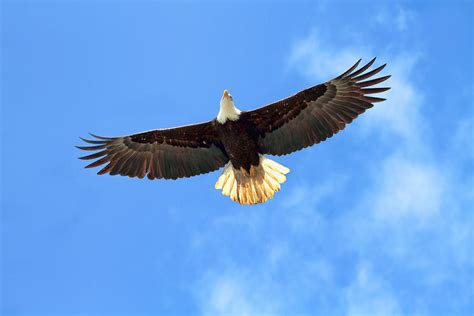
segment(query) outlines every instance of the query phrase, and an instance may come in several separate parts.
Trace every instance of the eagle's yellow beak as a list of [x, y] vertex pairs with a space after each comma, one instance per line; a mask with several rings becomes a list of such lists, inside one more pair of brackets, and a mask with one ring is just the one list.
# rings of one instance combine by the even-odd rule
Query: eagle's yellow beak
[[229, 99], [227, 98], [229, 98], [229, 94], [228, 90], [224, 90], [223, 98]]

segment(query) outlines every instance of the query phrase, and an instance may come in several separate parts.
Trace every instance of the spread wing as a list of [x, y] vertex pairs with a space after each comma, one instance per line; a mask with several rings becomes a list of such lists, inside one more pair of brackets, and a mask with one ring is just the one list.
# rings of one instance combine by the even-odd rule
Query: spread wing
[[91, 168], [106, 164], [97, 174], [121, 175], [125, 176], [142, 178], [146, 176], [150, 179], [174, 179], [184, 177], [189, 177], [213, 171], [223, 167], [228, 160], [227, 155], [221, 150], [222, 146], [215, 131], [213, 120], [209, 122], [167, 129], [160, 129], [126, 136], [109, 138], [94, 135], [94, 140], [82, 139], [94, 146], [76, 146], [80, 149], [96, 151], [95, 153], [79, 158], [86, 160], [97, 159], [85, 168]]
[[255, 125], [260, 135], [259, 146], [260, 152], [275, 155], [284, 155], [324, 141], [341, 130], [367, 109], [372, 107], [374, 102], [384, 101], [386, 99], [368, 96], [368, 94], [382, 93], [390, 88], [371, 87], [384, 81], [391, 76], [387, 76], [366, 80], [381, 71], [385, 66], [385, 64], [369, 72], [365, 72], [374, 63], [375, 57], [369, 63], [357, 70], [360, 60], [353, 66], [338, 77], [327, 82], [304, 90], [292, 96], [252, 111], [244, 112], [243, 116]]

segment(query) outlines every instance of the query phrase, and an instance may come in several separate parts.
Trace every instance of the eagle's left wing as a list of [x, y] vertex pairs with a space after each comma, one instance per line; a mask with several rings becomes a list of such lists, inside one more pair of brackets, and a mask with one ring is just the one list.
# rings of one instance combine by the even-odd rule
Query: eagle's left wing
[[363, 81], [380, 72], [385, 66], [385, 64], [371, 71], [364, 73], [374, 62], [374, 57], [369, 63], [357, 70], [360, 60], [353, 66], [338, 77], [323, 84], [317, 85], [302, 91], [290, 97], [257, 109], [242, 113], [243, 117], [254, 124], [260, 136], [259, 141], [259, 148], [261, 153], [276, 155], [285, 155], [323, 141], [340, 131], [355, 118], [367, 109], [372, 107], [374, 102], [385, 101], [383, 98], [372, 97], [367, 95], [386, 91], [390, 88], [373, 88], [372, 86], [384, 81], [391, 76], [386, 76], [374, 79]]
[[92, 135], [97, 139], [93, 140], [82, 139], [94, 146], [76, 146], [83, 150], [97, 151], [92, 154], [79, 158], [85, 160], [96, 160], [85, 167], [88, 168], [95, 167], [107, 164], [97, 174], [119, 175], [142, 178], [146, 176], [150, 179], [174, 179], [193, 176], [214, 171], [224, 166], [228, 159], [218, 138], [215, 128], [215, 121], [202, 123], [166, 129], [161, 129], [130, 135], [118, 137], [104, 137]]

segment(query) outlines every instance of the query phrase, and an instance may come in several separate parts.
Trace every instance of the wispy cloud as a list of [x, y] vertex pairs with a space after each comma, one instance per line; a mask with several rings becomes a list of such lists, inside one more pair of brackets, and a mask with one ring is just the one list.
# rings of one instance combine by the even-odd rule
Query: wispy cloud
[[[300, 304], [318, 305], [318, 310], [326, 310], [333, 314], [370, 315], [430, 314], [427, 305], [435, 306], [444, 286], [452, 286], [463, 291], [446, 303], [454, 310], [474, 297], [471, 284], [474, 246], [473, 219], [472, 214], [473, 188], [458, 185], [465, 182], [464, 175], [457, 170], [457, 161], [473, 159], [472, 150], [459, 157], [456, 152], [472, 148], [470, 135], [473, 128], [472, 119], [462, 120], [453, 134], [452, 161], [443, 161], [432, 138], [434, 128], [429, 118], [422, 115], [426, 103], [423, 89], [412, 80], [421, 56], [416, 48], [400, 48], [380, 56], [380, 60], [389, 62], [386, 72], [393, 76], [387, 84], [393, 88], [386, 95], [387, 100], [364, 114], [353, 133], [371, 141], [369, 147], [378, 158], [362, 170], [365, 174], [355, 188], [350, 175], [344, 175], [342, 170], [332, 170], [334, 177], [309, 183], [305, 179], [291, 188], [283, 205], [248, 217], [226, 217], [226, 226], [219, 222], [210, 231], [228, 229], [233, 225], [252, 230], [254, 242], [259, 243], [250, 265], [235, 270], [235, 262], [211, 267], [200, 301], [206, 314], [273, 314], [296, 313]], [[323, 33], [314, 28], [308, 35], [295, 42], [290, 51], [288, 62], [289, 69], [316, 82], [339, 74], [361, 57], [372, 57], [375, 49], [369, 45], [336, 45]], [[414, 18], [414, 12], [399, 7], [394, 22], [399, 32], [405, 32]], [[326, 204], [331, 204], [342, 196], [355, 196], [347, 209], [330, 213], [322, 212]], [[382, 11], [373, 21], [375, 25], [388, 22]], [[415, 292], [402, 282], [413, 283], [416, 278]], [[409, 295], [417, 296], [416, 303]]]
[[[363, 126], [366, 132], [371, 131], [384, 134], [391, 133], [404, 138], [405, 141], [417, 141], [416, 136], [426, 125], [419, 115], [420, 106], [423, 101], [422, 91], [416, 89], [411, 79], [419, 57], [418, 53], [402, 51], [391, 56], [379, 56], [379, 62], [390, 61], [385, 72], [392, 75], [389, 81], [383, 83], [382, 86], [390, 86], [392, 89], [385, 93], [387, 101], [375, 107], [366, 113]], [[373, 49], [369, 47], [334, 47], [329, 39], [324, 38], [323, 34], [314, 29], [308, 36], [296, 42], [293, 47], [289, 57], [289, 66], [308, 77], [313, 82], [320, 80], [326, 80], [343, 72], [361, 57], [366, 57], [365, 63], [374, 56]]]
[[413, 84], [413, 74], [416, 69], [418, 58], [416, 54], [401, 53], [394, 56], [385, 57], [389, 64], [386, 71], [392, 75], [392, 76], [386, 84], [392, 88], [384, 96], [388, 99], [383, 103], [379, 104], [365, 114], [364, 121], [362, 125], [365, 132], [370, 132], [382, 135], [400, 137], [403, 144], [413, 149], [422, 144], [420, 137], [426, 132], [427, 127], [426, 120], [422, 119], [420, 112], [423, 102], [423, 92]]
[[[391, 262], [408, 262], [410, 267], [416, 270], [424, 283], [437, 282], [438, 286], [444, 282], [454, 282], [467, 291], [466, 296], [472, 297], [468, 284], [451, 271], [465, 271], [473, 258], [466, 255], [474, 243], [473, 233], [467, 233], [472, 225], [471, 206], [473, 188], [458, 185], [462, 180], [456, 178], [456, 163], [440, 161], [431, 138], [432, 130], [430, 120], [420, 114], [425, 104], [422, 89], [413, 82], [413, 73], [416, 69], [419, 54], [403, 50], [385, 58], [390, 61], [387, 71], [393, 75], [389, 83], [392, 89], [387, 95], [387, 101], [366, 113], [358, 132], [375, 140], [374, 146], [387, 148], [386, 155], [371, 165], [372, 180], [365, 189], [365, 194], [357, 203], [354, 211], [347, 217], [339, 217], [341, 229], [347, 232], [347, 237], [353, 245], [345, 250], [356, 249], [361, 255], [360, 262], [371, 264], [371, 260], [379, 260], [382, 253], [389, 256]], [[372, 51], [364, 47], [343, 47], [338, 54], [336, 48], [331, 47], [324, 53], [317, 49], [311, 53], [311, 49], [325, 47], [330, 42], [320, 45], [322, 34], [316, 36], [314, 32], [296, 44], [289, 62], [304, 75], [318, 79], [320, 70], [338, 66], [350, 56], [356, 56], [359, 51]], [[364, 292], [361, 287], [368, 284], [366, 268], [359, 268], [354, 277], [348, 296], [347, 314], [352, 315], [377, 314], [400, 314], [399, 305], [395, 296], [382, 294], [378, 297], [369, 291]], [[472, 122], [468, 119], [459, 123], [454, 139], [455, 147], [466, 152], [460, 157], [454, 150], [449, 159], [472, 159], [472, 146], [466, 135], [472, 135]], [[377, 278], [376, 290], [382, 283], [389, 287], [394, 280], [385, 274]], [[400, 17], [399, 29], [403, 30], [406, 17]], [[318, 62], [325, 58], [332, 60], [336, 64]], [[386, 248], [373, 254], [373, 246]], [[434, 246], [429, 240], [438, 240]], [[379, 289], [373, 292], [386, 293]]]
[[397, 299], [392, 295], [388, 285], [374, 275], [370, 265], [362, 263], [360, 263], [356, 271], [356, 275], [352, 282], [345, 290], [345, 296], [347, 307], [347, 315], [350, 316], [375, 315], [384, 316], [399, 315], [401, 314]]
[[207, 280], [203, 280], [203, 286], [200, 290], [198, 296], [201, 296], [202, 301], [202, 310], [204, 315], [234, 315], [245, 316], [271, 314], [275, 313], [275, 302], [269, 296], [262, 292], [263, 288], [260, 286], [255, 286], [255, 280], [248, 279], [244, 274], [237, 271], [227, 271], [219, 275], [209, 275]]
[[375, 16], [374, 22], [380, 25], [386, 25], [391, 27], [395, 27], [397, 31], [402, 32], [408, 31], [415, 17], [415, 13], [411, 10], [399, 6], [394, 9], [393, 8], [389, 9], [381, 9]]
[[437, 215], [440, 211], [442, 198], [445, 193], [444, 190], [445, 181], [439, 173], [436, 167], [424, 161], [414, 161], [397, 154], [386, 159], [375, 177], [374, 185], [371, 191], [371, 197], [366, 197], [370, 201], [374, 211], [374, 215], [377, 220], [385, 221], [397, 224], [401, 224], [400, 220], [409, 219], [421, 222], [428, 220]]
[[214, 286], [210, 290], [210, 298], [208, 307], [211, 311], [219, 313], [224, 313], [245, 315], [249, 315], [250, 309], [248, 298], [242, 288], [241, 281], [242, 283], [242, 278], [236, 279], [237, 278], [232, 279], [226, 276], [213, 280]]
[[453, 151], [457, 151], [458, 154], [457, 157], [463, 159], [467, 159], [472, 161], [474, 158], [474, 145], [472, 141], [472, 136], [474, 133], [474, 117], [464, 118], [464, 119], [460, 120], [454, 133], [453, 142]]
[[289, 58], [289, 67], [295, 69], [304, 75], [314, 80], [327, 80], [329, 76], [336, 76], [344, 71], [362, 56], [370, 56], [369, 48], [362, 47], [345, 49], [339, 50], [331, 45], [325, 37], [321, 35], [317, 29], [313, 29], [308, 36], [299, 40], [293, 45]]

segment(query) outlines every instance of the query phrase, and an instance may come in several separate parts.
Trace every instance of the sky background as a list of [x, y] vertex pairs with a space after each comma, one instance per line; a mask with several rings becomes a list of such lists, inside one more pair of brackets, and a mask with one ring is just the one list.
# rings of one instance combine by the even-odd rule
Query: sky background
[[[357, 2], [163, 3], [151, 1], [4, 1], [1, 7], [1, 315], [474, 315], [474, 183], [473, 32], [474, 4], [456, 1], [420, 2]], [[319, 145], [276, 160], [292, 169], [280, 193], [263, 205], [239, 206], [213, 188], [220, 172], [177, 181], [153, 181], [94, 175], [97, 170], [83, 169], [84, 163], [76, 158], [84, 153], [74, 147], [88, 132], [113, 136], [204, 121], [216, 117], [222, 91], [229, 88], [238, 107], [245, 110], [260, 106], [336, 76], [362, 57], [366, 61], [377, 55], [377, 64], [389, 63], [382, 74], [392, 74], [386, 102], [378, 104], [336, 136]]]

